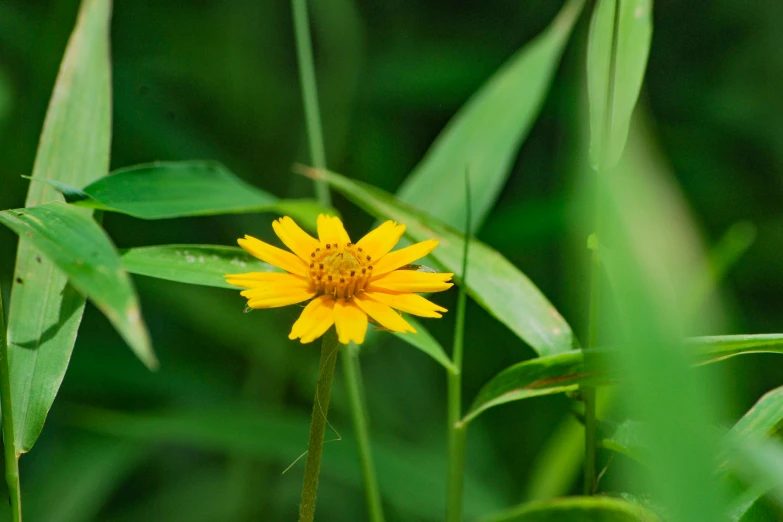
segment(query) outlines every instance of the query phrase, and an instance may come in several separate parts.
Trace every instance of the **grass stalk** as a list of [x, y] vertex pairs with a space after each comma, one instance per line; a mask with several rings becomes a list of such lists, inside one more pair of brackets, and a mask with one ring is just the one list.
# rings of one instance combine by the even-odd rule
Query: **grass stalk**
[[357, 347], [353, 345], [346, 345], [343, 350], [342, 361], [346, 382], [346, 386], [354, 428], [356, 433], [357, 446], [362, 472], [368, 512], [368, 518], [370, 522], [385, 522], [379, 488], [369, 440], [368, 426], [361, 374], [359, 363], [359, 355]]
[[[307, 6], [307, 0], [292, 0], [293, 19], [302, 94], [310, 156], [312, 166], [317, 169], [326, 169], [326, 159], [319, 105], [308, 13]], [[328, 186], [325, 180], [315, 180], [315, 190], [318, 201], [325, 206], [332, 204]]]
[[448, 468], [447, 487], [446, 522], [462, 522], [462, 501], [464, 485], [464, 467], [467, 425], [461, 422], [462, 414], [462, 371], [464, 344], [464, 334], [467, 298], [465, 290], [466, 286], [469, 245], [471, 225], [471, 203], [469, 178], [466, 171], [465, 178], [466, 208], [466, 221], [464, 235], [464, 242], [461, 279], [462, 283], [459, 290], [455, 322], [452, 357], [455, 370], [447, 373]]
[[[590, 302], [587, 349], [597, 347], [600, 312], [600, 292], [602, 281], [602, 269], [599, 248], [601, 233], [601, 218], [600, 185], [607, 173], [607, 160], [610, 147], [613, 114], [621, 6], [622, 0], [616, 0], [614, 6], [612, 35], [604, 121], [600, 143], [601, 147], [595, 181], [594, 213], [595, 217], [594, 233], [590, 240], [591, 260]], [[582, 391], [585, 408], [585, 464], [584, 493], [589, 496], [595, 493], [597, 484], [596, 467], [596, 431], [597, 427], [596, 410], [596, 392], [594, 387], [584, 387]]]
[[327, 422], [327, 417], [335, 368], [339, 349], [339, 344], [335, 330], [332, 328], [323, 335], [318, 377], [311, 420], [308, 448], [298, 522], [313, 522], [315, 513], [317, 492], [324, 439]]
[[2, 294], [2, 288], [0, 288], [0, 406], [2, 410], [2, 426], [5, 466], [5, 477], [9, 493], [13, 522], [22, 522], [21, 490], [18, 457], [16, 450], [11, 394], [11, 386], [8, 353], [7, 335]]

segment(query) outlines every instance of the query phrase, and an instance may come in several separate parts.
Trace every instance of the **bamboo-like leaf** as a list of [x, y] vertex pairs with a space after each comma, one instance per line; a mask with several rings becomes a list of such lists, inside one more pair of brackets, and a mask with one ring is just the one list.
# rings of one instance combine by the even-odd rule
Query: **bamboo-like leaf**
[[[598, 0], [593, 12], [588, 39], [587, 62], [587, 72], [590, 112], [590, 161], [594, 168], [601, 169], [611, 168], [617, 163], [625, 146], [631, 118], [642, 84], [647, 63], [652, 35], [652, 0]], [[607, 123], [607, 113], [612, 119]]]
[[573, 497], [535, 501], [505, 511], [481, 518], [479, 522], [558, 522], [562, 521], [575, 522], [655, 522], [661, 520], [657, 515], [639, 505], [617, 498], [597, 496], [591, 497]]
[[[541, 356], [572, 350], [574, 341], [571, 328], [536, 286], [519, 270], [495, 250], [477, 240], [471, 240], [468, 270], [472, 274], [466, 288], [468, 293], [474, 300], [526, 342]], [[312, 177], [326, 179], [332, 186], [370, 214], [380, 219], [390, 219], [407, 225], [406, 236], [415, 241], [420, 241], [432, 238], [439, 240], [441, 244], [430, 255], [444, 271], [460, 274], [464, 241], [463, 236], [437, 220], [394, 199], [390, 194], [366, 184], [354, 181], [332, 172], [304, 169], [303, 173]]]
[[406, 316], [405, 320], [416, 330], [417, 334], [407, 333], [401, 333], [393, 332], [394, 335], [414, 347], [420, 350], [431, 357], [448, 371], [452, 372], [456, 371], [454, 365], [440, 344], [422, 324], [412, 316]]
[[473, 233], [479, 228], [494, 204], [508, 176], [518, 149], [526, 137], [538, 115], [575, 22], [582, 10], [584, 0], [569, 0], [548, 28], [508, 60], [456, 114], [436, 139], [422, 160], [407, 178], [397, 193], [398, 199], [461, 231], [465, 220], [465, 209], [462, 203], [461, 183], [454, 183], [467, 170], [473, 190]]
[[133, 248], [121, 252], [123, 266], [130, 273], [189, 284], [226, 288], [238, 290], [238, 287], [228, 284], [223, 276], [228, 273], [265, 272], [280, 271], [274, 267], [254, 257], [241, 248], [212, 245], [167, 245]]
[[[69, 284], [76, 290], [91, 299], [107, 317], [141, 360], [153, 369], [157, 364], [141, 314], [137, 296], [127, 272], [122, 267], [122, 263], [107, 234], [91, 217], [64, 203], [56, 201], [29, 208], [0, 211], [0, 223], [7, 226], [27, 241], [67, 276]], [[39, 339], [24, 340], [18, 337], [14, 341], [17, 348], [32, 350], [38, 349]], [[27, 284], [24, 279], [18, 278], [16, 282], [21, 285]], [[37, 282], [29, 279], [28, 284]]]
[[772, 435], [779, 431], [783, 425], [783, 386], [768, 392], [757, 401], [743, 416], [733, 427], [730, 431], [731, 436], [741, 439], [752, 437], [752, 438], [767, 437]]
[[[10, 306], [8, 330], [10, 371], [13, 376], [12, 394], [17, 454], [29, 451], [37, 439], [66, 371], [83, 311], [84, 297], [67, 284], [67, 277], [49, 260], [43, 257], [33, 244], [23, 236], [19, 243]], [[74, 31], [70, 38], [58, 75], [47, 113], [32, 173], [37, 178], [58, 180], [75, 185], [85, 184], [107, 173], [109, 163], [111, 107], [109, 44], [109, 24], [111, 5], [110, 0], [84, 0]], [[30, 207], [62, 198], [53, 188], [41, 183], [31, 183], [24, 206]]]
[[77, 205], [126, 214], [137, 218], [155, 220], [181, 217], [264, 212], [275, 212], [279, 214], [292, 216], [304, 226], [314, 229], [317, 216], [320, 212], [332, 212], [312, 200], [282, 200], [243, 181], [221, 164], [211, 161], [185, 161], [181, 162], [160, 162], [123, 168], [97, 180], [81, 189], [56, 181], [48, 181], [62, 192], [67, 202]]
[[[622, 378], [623, 372], [608, 365], [615, 358], [609, 349], [594, 349], [590, 351], [592, 372], [585, 369], [583, 352], [577, 351], [531, 359], [506, 368], [484, 385], [461, 422], [468, 422], [487, 409], [497, 405], [533, 397], [575, 390], [580, 384], [595, 386], [611, 384]], [[694, 364], [709, 364], [739, 355], [761, 353], [783, 353], [783, 335], [779, 334], [762, 335], [712, 336], [685, 339], [684, 346]]]

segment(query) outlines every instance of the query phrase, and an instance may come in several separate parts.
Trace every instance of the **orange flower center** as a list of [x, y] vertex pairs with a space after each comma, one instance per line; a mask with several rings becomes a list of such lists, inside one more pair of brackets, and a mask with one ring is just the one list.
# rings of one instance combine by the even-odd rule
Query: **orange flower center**
[[343, 245], [337, 243], [329, 244], [318, 248], [310, 254], [311, 261], [308, 271], [308, 277], [313, 288], [319, 294], [331, 295], [337, 298], [344, 298], [348, 300], [363, 291], [372, 274], [371, 256], [364, 254], [362, 249], [350, 242]]

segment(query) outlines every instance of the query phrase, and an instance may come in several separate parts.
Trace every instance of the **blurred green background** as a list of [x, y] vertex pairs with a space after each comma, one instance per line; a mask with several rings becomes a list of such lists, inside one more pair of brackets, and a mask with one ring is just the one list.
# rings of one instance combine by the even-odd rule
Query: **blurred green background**
[[[29, 520], [291, 520], [297, 506], [304, 461], [281, 473], [305, 448], [317, 366], [317, 348], [288, 341], [286, 334], [298, 311], [294, 307], [243, 314], [244, 301], [236, 292], [135, 278], [161, 366], [157, 374], [146, 371], [99, 312], [88, 306], [68, 373], [36, 449], [21, 459], [24, 501]], [[658, 1], [646, 83], [640, 101], [659, 145], [690, 204], [708, 244], [714, 244], [735, 223], [747, 220], [757, 228], [757, 240], [719, 287], [729, 313], [725, 331], [697, 334], [781, 332], [783, 277], [783, 119], [783, 69], [780, 64], [782, 6], [768, 1], [743, 4], [723, 0], [704, 5]], [[289, 2], [195, 0], [190, 2], [116, 2], [112, 26], [114, 113], [112, 168], [156, 160], [216, 159], [256, 186], [283, 197], [312, 196], [311, 182], [290, 173], [290, 164], [308, 160]], [[541, 31], [559, 10], [559, 3], [542, 1], [382, 2], [335, 0], [312, 3], [315, 51], [329, 167], [336, 171], [394, 192], [456, 110], [513, 53]], [[505, 189], [478, 236], [524, 270], [582, 336], [586, 317], [586, 239], [574, 231], [581, 125], [587, 19], [583, 12], [536, 125], [521, 149]], [[445, 376], [441, 366], [389, 335], [363, 353], [362, 363], [377, 466], [389, 520], [438, 520], [445, 502]], [[78, 1], [0, 1], [0, 208], [22, 207], [45, 111]], [[472, 425], [468, 440], [466, 507], [467, 519], [523, 501], [532, 484], [535, 459], [571, 408], [566, 396], [554, 396], [514, 403], [490, 410]], [[271, 241], [271, 215], [210, 217], [147, 222], [112, 213], [103, 222], [119, 248], [172, 243], [232, 244], [246, 232]], [[320, 520], [364, 520], [365, 509], [346, 396], [338, 373], [329, 420], [344, 440], [327, 443], [318, 509]], [[498, 371], [534, 353], [476, 305], [468, 306], [464, 382], [466, 402]], [[732, 359], [704, 372], [721, 372], [730, 388], [721, 421], [728, 425], [782, 378], [771, 354]], [[0, 229], [0, 280], [6, 293], [10, 287], [17, 236]], [[374, 220], [335, 195], [349, 233], [359, 238]], [[445, 346], [450, 345], [453, 316], [426, 324]], [[580, 489], [579, 476], [564, 470], [565, 494]], [[448, 292], [435, 300], [452, 309], [457, 292]], [[614, 463], [603, 481], [608, 489], [617, 476]]]

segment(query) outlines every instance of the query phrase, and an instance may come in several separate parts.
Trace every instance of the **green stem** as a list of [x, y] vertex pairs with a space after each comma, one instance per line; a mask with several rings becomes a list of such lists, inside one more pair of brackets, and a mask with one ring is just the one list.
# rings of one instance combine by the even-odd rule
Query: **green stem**
[[355, 431], [363, 478], [369, 518], [370, 522], [384, 522], [384, 517], [378, 483], [370, 446], [366, 409], [359, 363], [359, 355], [357, 347], [353, 345], [346, 345], [343, 350], [342, 359], [347, 388], [347, 392]]
[[9, 366], [7, 336], [2, 295], [2, 288], [0, 288], [0, 406], [2, 410], [2, 427], [5, 464], [5, 477], [8, 488], [12, 513], [12, 521], [17, 522], [22, 522], [21, 488], [18, 461], [18, 456], [16, 452], [11, 393], [10, 371]]
[[327, 417], [339, 345], [335, 331], [332, 327], [323, 337], [321, 355], [319, 365], [319, 375], [316, 388], [310, 430], [308, 449], [299, 515], [299, 522], [313, 522], [315, 511], [318, 483]]
[[[455, 333], [452, 360], [457, 371], [447, 373], [448, 397], [448, 471], [446, 522], [460, 522], [462, 518], [462, 503], [466, 433], [467, 425], [461, 422], [462, 408], [462, 364], [464, 340], [464, 331], [466, 296], [463, 286], [460, 290], [457, 307]], [[464, 281], [464, 266], [463, 268], [463, 283]]]
[[[293, 19], [304, 109], [311, 162], [316, 169], [326, 169], [326, 159], [318, 97], [307, 6], [306, 0], [292, 0]], [[315, 184], [316, 195], [321, 204], [327, 206], [331, 205], [331, 200], [327, 182], [319, 179]]]

